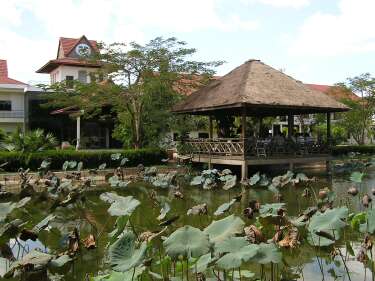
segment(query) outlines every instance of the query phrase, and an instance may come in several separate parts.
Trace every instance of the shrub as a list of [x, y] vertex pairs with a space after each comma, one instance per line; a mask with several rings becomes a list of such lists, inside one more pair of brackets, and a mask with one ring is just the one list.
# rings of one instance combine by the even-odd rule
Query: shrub
[[364, 154], [375, 154], [375, 145], [340, 145], [332, 148], [332, 151], [333, 155], [340, 155], [347, 154], [351, 152], [359, 153]]
[[2, 168], [6, 171], [16, 171], [21, 167], [26, 168], [30, 168], [30, 170], [37, 170], [43, 160], [50, 160], [52, 170], [61, 170], [62, 166], [65, 161], [72, 161], [83, 162], [83, 169], [89, 169], [96, 168], [101, 164], [106, 163], [107, 167], [117, 167], [118, 161], [111, 160], [111, 156], [114, 152], [119, 153], [130, 160], [126, 164], [127, 167], [136, 166], [139, 164], [148, 165], [154, 165], [162, 163], [161, 159], [166, 158], [166, 151], [159, 149], [147, 148], [145, 149], [113, 151], [108, 150], [96, 151], [90, 151], [52, 150], [31, 153], [11, 152], [6, 152], [0, 151], [0, 164], [7, 162], [8, 164]]

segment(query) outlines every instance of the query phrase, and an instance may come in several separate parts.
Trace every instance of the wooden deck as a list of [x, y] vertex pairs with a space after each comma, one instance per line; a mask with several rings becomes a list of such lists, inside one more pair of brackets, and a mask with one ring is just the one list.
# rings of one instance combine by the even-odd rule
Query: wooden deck
[[224, 155], [226, 156], [218, 155], [197, 154], [192, 156], [192, 162], [201, 163], [221, 164], [228, 165], [242, 165], [246, 160], [246, 164], [250, 166], [253, 165], [271, 165], [294, 164], [303, 164], [328, 161], [332, 160], [332, 156], [328, 154], [319, 154], [299, 156], [293, 155], [285, 155], [271, 156], [266, 158], [258, 157], [247, 156], [245, 159], [241, 156], [235, 155]]
[[285, 145], [281, 145], [274, 151], [269, 151], [269, 149], [251, 145], [247, 139], [192, 139], [184, 141], [185, 151], [181, 154], [190, 155], [191, 162], [200, 163], [207, 163], [211, 168], [213, 164], [234, 165], [241, 166], [242, 180], [248, 177], [248, 166], [271, 165], [288, 165], [292, 170], [295, 164], [308, 164], [325, 162], [327, 166], [327, 172], [330, 168], [330, 163], [332, 156], [328, 153], [322, 152], [327, 150], [326, 148], [317, 144], [313, 144], [306, 146], [291, 145], [290, 142], [285, 142]]

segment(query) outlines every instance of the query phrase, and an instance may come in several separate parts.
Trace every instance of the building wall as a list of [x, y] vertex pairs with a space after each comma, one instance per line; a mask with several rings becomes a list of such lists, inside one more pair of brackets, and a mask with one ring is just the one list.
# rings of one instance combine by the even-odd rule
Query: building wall
[[6, 132], [14, 132], [19, 126], [22, 130], [24, 128], [25, 118], [25, 97], [24, 88], [20, 87], [19, 89], [0, 89], [0, 101], [11, 101], [11, 111], [0, 111], [0, 128]]
[[87, 82], [90, 83], [91, 81], [89, 73], [98, 71], [97, 70], [97, 68], [82, 67], [74, 66], [60, 66], [50, 73], [51, 77], [51, 83], [60, 82], [64, 81], [66, 78], [66, 76], [73, 76], [73, 80], [78, 80], [78, 75], [79, 71], [86, 71], [87, 73]]

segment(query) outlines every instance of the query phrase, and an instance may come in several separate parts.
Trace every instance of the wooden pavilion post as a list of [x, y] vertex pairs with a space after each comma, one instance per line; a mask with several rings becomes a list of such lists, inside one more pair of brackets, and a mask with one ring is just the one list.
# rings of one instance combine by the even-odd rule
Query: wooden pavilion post
[[288, 136], [289, 140], [293, 135], [294, 127], [294, 118], [293, 114], [289, 113], [291, 114], [288, 114]]
[[[327, 144], [329, 151], [330, 149], [332, 144], [331, 133], [331, 113], [329, 112], [328, 111], [326, 120], [327, 122]], [[326, 162], [326, 170], [328, 175], [330, 175], [332, 174], [331, 167], [331, 161], [329, 160], [327, 161]]]
[[213, 136], [213, 119], [211, 115], [209, 117], [209, 139], [212, 140]]
[[328, 112], [327, 115], [327, 121], [326, 119], [327, 123], [327, 144], [330, 148], [331, 144], [331, 113]]
[[[212, 115], [209, 115], [209, 141], [212, 141], [213, 137], [213, 120]], [[211, 152], [209, 152], [209, 156], [208, 167], [210, 169], [212, 169], [211, 156]]]
[[243, 156], [241, 168], [241, 177], [242, 181], [246, 180], [248, 177], [248, 167], [246, 157], [247, 148], [246, 147], [246, 108], [247, 107], [243, 106], [241, 114], [241, 138], [243, 149]]

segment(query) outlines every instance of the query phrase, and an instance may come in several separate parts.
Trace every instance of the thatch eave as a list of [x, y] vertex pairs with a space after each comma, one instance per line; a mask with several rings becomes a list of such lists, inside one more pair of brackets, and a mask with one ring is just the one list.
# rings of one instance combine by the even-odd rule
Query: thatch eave
[[172, 109], [172, 112], [179, 114], [212, 115], [223, 112], [227, 114], [238, 115], [242, 114], [242, 108], [246, 108], [246, 114], [249, 116], [273, 116], [295, 114], [293, 115], [316, 113], [341, 112], [350, 110], [350, 108], [321, 92], [309, 88], [301, 82], [257, 60], [250, 60], [236, 68], [218, 80], [212, 82], [192, 94], [179, 104]]

